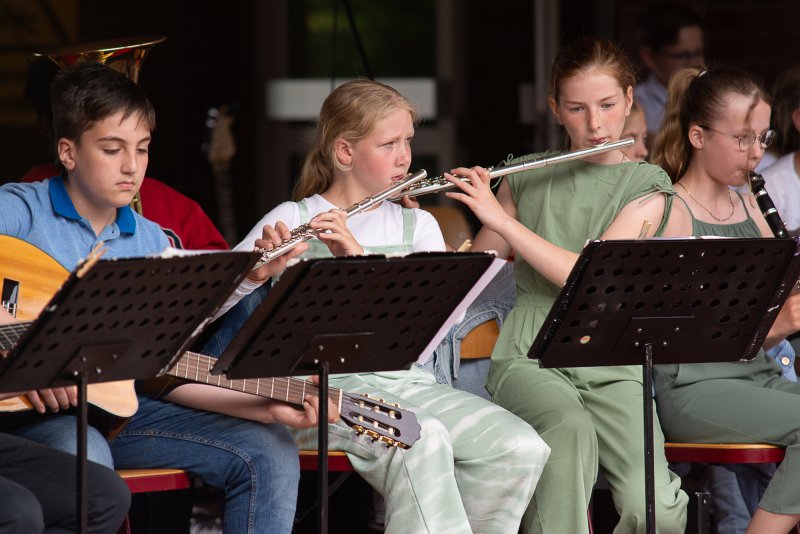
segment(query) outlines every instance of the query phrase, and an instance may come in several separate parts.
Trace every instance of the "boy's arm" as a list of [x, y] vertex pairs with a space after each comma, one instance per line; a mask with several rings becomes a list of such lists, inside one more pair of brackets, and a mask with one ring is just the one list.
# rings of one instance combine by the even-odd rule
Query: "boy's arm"
[[[279, 423], [296, 428], [312, 428], [318, 424], [318, 397], [310, 395], [306, 397], [302, 410], [284, 403], [241, 392], [200, 384], [184, 384], [174, 389], [163, 398], [172, 402], [192, 408], [265, 423]], [[336, 423], [339, 419], [338, 408], [329, 400], [329, 423]]]

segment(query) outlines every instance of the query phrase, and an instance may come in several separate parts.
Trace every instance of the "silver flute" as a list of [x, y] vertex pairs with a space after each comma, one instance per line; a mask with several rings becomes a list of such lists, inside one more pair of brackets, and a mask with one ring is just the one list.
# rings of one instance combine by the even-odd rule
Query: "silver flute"
[[[289, 252], [300, 244], [317, 237], [321, 231], [312, 229], [309, 222], [292, 230], [290, 237], [271, 249], [255, 248], [262, 256], [253, 269], [256, 269]], [[400, 191], [426, 178], [428, 173], [424, 170], [420, 170], [396, 182], [392, 186], [373, 196], [367, 197], [357, 202], [345, 210], [346, 217], [350, 217], [370, 208], [396, 195]]]
[[[503, 176], [572, 160], [627, 147], [633, 146], [634, 140], [630, 138], [606, 143], [594, 147], [568, 152], [553, 156], [539, 158], [529, 161], [488, 169], [490, 178], [495, 179]], [[414, 197], [458, 188], [455, 184], [449, 181], [443, 175], [421, 180], [404, 189], [390, 199], [399, 201], [403, 196]], [[469, 178], [460, 177], [461, 181], [469, 182]]]

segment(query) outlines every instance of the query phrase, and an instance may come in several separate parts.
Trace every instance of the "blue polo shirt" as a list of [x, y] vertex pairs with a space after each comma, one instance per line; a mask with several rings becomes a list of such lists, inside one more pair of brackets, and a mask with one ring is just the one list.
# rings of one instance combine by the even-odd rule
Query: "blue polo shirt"
[[117, 209], [117, 219], [107, 226], [96, 236], [90, 222], [79, 215], [68, 194], [62, 176], [57, 176], [40, 182], [30, 183], [10, 183], [0, 187], [0, 234], [16, 237], [33, 245], [50, 255], [66, 269], [71, 272], [80, 260], [86, 257], [101, 240], [107, 249], [102, 258], [134, 257], [158, 254], [168, 246], [167, 237], [158, 225], [142, 217], [127, 206]]

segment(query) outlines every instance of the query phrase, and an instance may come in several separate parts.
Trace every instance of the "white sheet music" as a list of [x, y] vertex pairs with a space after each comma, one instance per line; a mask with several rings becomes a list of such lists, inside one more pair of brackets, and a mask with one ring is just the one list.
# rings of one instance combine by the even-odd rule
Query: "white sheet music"
[[431, 354], [453, 326], [463, 320], [467, 309], [507, 262], [505, 259], [495, 258], [484, 273], [451, 314], [422, 352], [418, 358], [417, 363], [423, 364], [429, 359]]

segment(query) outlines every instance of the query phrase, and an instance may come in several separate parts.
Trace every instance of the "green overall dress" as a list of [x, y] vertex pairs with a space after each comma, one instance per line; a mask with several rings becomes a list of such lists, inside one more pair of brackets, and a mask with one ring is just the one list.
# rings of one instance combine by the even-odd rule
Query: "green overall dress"
[[[531, 424], [551, 448], [552, 452], [523, 522], [529, 533], [588, 533], [586, 513], [599, 466], [604, 472], [621, 519], [614, 533], [644, 532], [645, 513], [642, 384], [641, 367], [596, 367], [561, 369], [541, 369], [537, 361], [528, 359], [527, 353], [560, 289], [537, 272], [518, 255], [514, 267], [518, 300], [503, 325], [493, 353], [487, 386], [496, 402]], [[598, 239], [624, 206], [639, 199], [645, 199], [659, 192], [672, 193], [671, 181], [661, 168], [644, 163], [630, 162], [613, 165], [602, 165], [579, 161], [573, 161], [509, 176], [509, 184], [520, 222], [546, 240], [578, 254], [588, 239]], [[680, 480], [668, 470], [663, 451], [663, 437], [656, 421], [655, 452], [656, 516], [660, 532], [683, 532], [688, 498], [680, 489]], [[662, 226], [664, 221], [649, 221], [655, 225]]]

